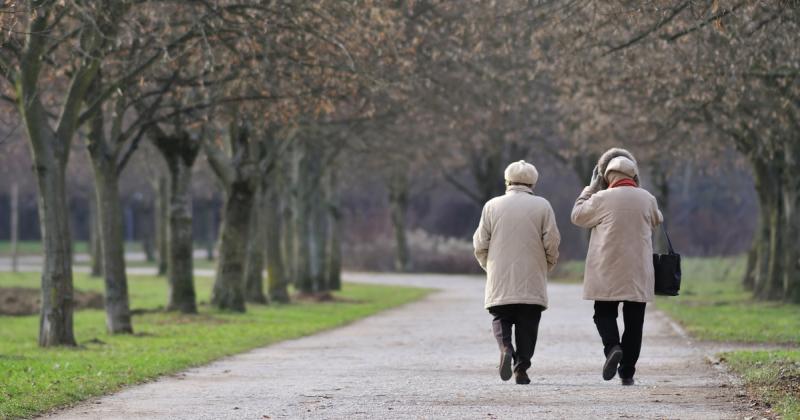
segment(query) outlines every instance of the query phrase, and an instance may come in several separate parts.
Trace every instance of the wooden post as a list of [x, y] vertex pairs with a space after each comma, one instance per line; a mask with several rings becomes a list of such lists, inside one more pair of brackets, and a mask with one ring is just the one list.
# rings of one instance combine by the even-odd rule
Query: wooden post
[[18, 272], [18, 239], [19, 217], [19, 189], [17, 183], [13, 183], [11, 187], [10, 226], [10, 241], [12, 264], [12, 272]]

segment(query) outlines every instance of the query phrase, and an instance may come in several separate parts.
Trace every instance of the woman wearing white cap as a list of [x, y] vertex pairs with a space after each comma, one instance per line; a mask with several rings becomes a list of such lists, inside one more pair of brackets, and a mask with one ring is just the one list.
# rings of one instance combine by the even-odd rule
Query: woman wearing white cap
[[[513, 373], [518, 384], [530, 384], [526, 371], [530, 366], [536, 343], [541, 312], [547, 307], [547, 293], [546, 288], [547, 274], [557, 263], [560, 237], [552, 207], [546, 199], [534, 195], [533, 190], [538, 179], [538, 172], [534, 166], [524, 161], [511, 163], [505, 171], [506, 193], [487, 202], [483, 209], [480, 223], [473, 237], [474, 252], [479, 264], [487, 273], [487, 281], [485, 289], [485, 307], [493, 317], [493, 331], [501, 352], [500, 375], [503, 381], [510, 379]], [[515, 329], [516, 352], [512, 343], [512, 325]]]
[[[639, 174], [636, 161], [628, 151], [614, 148], [603, 154], [594, 170], [591, 184], [584, 189], [576, 201], [571, 216], [573, 224], [592, 230], [586, 261], [583, 298], [594, 301], [594, 320], [603, 343], [606, 359], [603, 369], [603, 378], [610, 381], [618, 372], [623, 385], [634, 385], [635, 366], [640, 354], [646, 302], [652, 302], [654, 293], [654, 276], [652, 254], [652, 229], [661, 224], [663, 219], [655, 198], [639, 186]], [[618, 307], [622, 301], [625, 330], [621, 340], [617, 325]]]

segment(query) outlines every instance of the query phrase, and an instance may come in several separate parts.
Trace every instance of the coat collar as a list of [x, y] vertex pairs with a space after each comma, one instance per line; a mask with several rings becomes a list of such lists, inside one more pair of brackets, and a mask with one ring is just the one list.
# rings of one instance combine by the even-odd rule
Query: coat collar
[[511, 185], [506, 188], [506, 194], [513, 193], [521, 192], [526, 193], [533, 195], [533, 190], [530, 188], [525, 186], [519, 185]]

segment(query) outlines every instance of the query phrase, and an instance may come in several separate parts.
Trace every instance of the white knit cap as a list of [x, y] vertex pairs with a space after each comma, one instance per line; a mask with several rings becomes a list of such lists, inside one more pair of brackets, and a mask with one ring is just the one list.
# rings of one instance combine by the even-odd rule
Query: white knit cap
[[506, 181], [527, 184], [534, 186], [538, 179], [538, 172], [535, 166], [522, 160], [509, 164], [506, 169], [504, 175]]
[[638, 177], [638, 168], [636, 163], [626, 157], [622, 156], [619, 156], [614, 158], [609, 162], [603, 175], [607, 176], [609, 172], [613, 171], [622, 173], [632, 178]]

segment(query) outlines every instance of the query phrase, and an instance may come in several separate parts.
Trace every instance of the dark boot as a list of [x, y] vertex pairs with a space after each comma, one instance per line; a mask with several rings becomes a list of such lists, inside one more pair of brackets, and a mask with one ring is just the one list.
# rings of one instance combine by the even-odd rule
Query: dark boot
[[526, 372], [521, 370], [519, 370], [515, 372], [515, 378], [516, 384], [530, 384], [530, 380]]
[[503, 351], [502, 350], [501, 355], [499, 370], [500, 376], [503, 381], [507, 381], [512, 377], [513, 352], [507, 349]]
[[603, 379], [607, 381], [612, 379], [616, 376], [618, 367], [623, 355], [622, 348], [618, 345], [612, 348], [609, 352], [603, 367]]
[[635, 382], [633, 378], [632, 377], [630, 378], [621, 378], [621, 384], [624, 386], [631, 386], [635, 384]]

